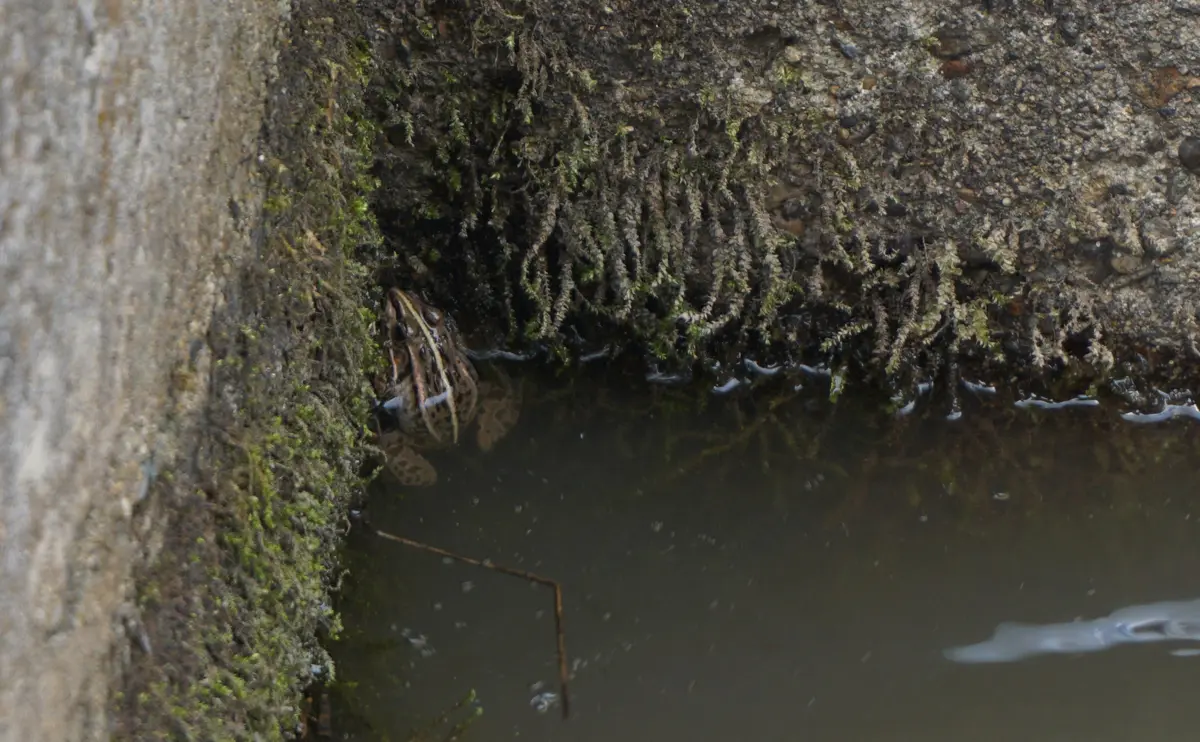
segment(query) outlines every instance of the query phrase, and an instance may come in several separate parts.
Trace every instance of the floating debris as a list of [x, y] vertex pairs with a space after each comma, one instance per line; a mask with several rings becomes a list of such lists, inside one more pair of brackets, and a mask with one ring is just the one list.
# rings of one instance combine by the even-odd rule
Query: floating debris
[[410, 628], [404, 628], [401, 632], [401, 636], [406, 639], [411, 646], [418, 651], [422, 657], [427, 658], [436, 654], [436, 650], [430, 643], [426, 635], [414, 633]]
[[544, 691], [533, 696], [530, 700], [530, 705], [537, 713], [542, 714], [546, 713], [549, 709], [558, 703], [559, 695], [551, 691]]
[[[375, 535], [416, 549], [441, 556], [446, 559], [484, 568], [524, 579], [537, 585], [549, 587], [553, 590], [556, 640], [562, 705], [562, 715], [564, 719], [569, 718], [570, 711], [568, 683], [567, 654], [565, 644], [565, 633], [563, 629], [563, 599], [561, 585], [556, 581], [529, 572], [495, 564], [488, 560], [479, 560], [400, 536], [374, 529]], [[409, 634], [403, 634], [407, 639]], [[559, 699], [555, 694], [554, 699]], [[471, 700], [474, 696], [472, 691]]]

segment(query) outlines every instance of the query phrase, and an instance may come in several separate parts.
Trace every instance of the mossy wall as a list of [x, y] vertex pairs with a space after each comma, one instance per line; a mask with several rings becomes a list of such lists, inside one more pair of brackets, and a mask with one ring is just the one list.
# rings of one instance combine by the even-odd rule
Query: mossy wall
[[654, 362], [732, 362], [739, 354], [851, 366], [894, 383], [966, 367], [988, 379], [1069, 377], [1083, 384], [1117, 376], [1182, 381], [1195, 350], [1195, 283], [1200, 213], [1190, 136], [1200, 132], [1195, 55], [1200, 25], [1185, 3], [1089, 3], [1079, 0], [724, 2], [715, 0], [407, 2], [362, 2], [380, 72], [371, 87], [371, 106], [384, 131], [376, 206], [393, 258], [383, 277], [418, 287], [460, 314], [503, 317], [507, 340], [546, 342], [562, 351], [579, 338], [642, 348]]
[[335, 553], [348, 503], [361, 485], [370, 368], [377, 356], [370, 328], [379, 283], [400, 283], [423, 291], [467, 326], [491, 327], [493, 343], [546, 345], [567, 361], [604, 346], [644, 353], [649, 364], [730, 368], [741, 357], [854, 369], [896, 386], [947, 372], [992, 380], [1052, 376], [1078, 388], [1127, 375], [1149, 382], [1187, 382], [1194, 343], [1200, 216], [1195, 56], [1200, 33], [1189, 3], [1094, 3], [1077, 0], [726, 2], [718, 0], [418, 2], [298, 2], [260, 155], [268, 190], [258, 254], [241, 266], [211, 335], [214, 397], [194, 469], [161, 477], [149, 499], [174, 508], [163, 559], [140, 575], [139, 605], [149, 654], [137, 655], [117, 704], [118, 730], [129, 738], [276, 739], [299, 718], [298, 693], [325, 659], [314, 635], [338, 629], [327, 600], [338, 575]]
[[[235, 264], [204, 343], [212, 360], [205, 413], [182, 445], [190, 453], [154, 481], [142, 510], [160, 510], [164, 525], [158, 557], [138, 570], [136, 618], [122, 685], [114, 689], [114, 739], [275, 740], [290, 738], [302, 721], [302, 690], [316, 681], [331, 681], [332, 664], [320, 643], [340, 630], [332, 596], [342, 575], [336, 554], [348, 525], [347, 510], [366, 482], [371, 391], [366, 378], [382, 356], [374, 340], [369, 256], [359, 248], [379, 241], [366, 199], [375, 183], [368, 171], [379, 131], [364, 113], [363, 94], [372, 63], [353, 5], [309, 0], [297, 3], [283, 42], [276, 80], [256, 153], [265, 199], [252, 224], [256, 251]], [[177, 384], [188, 386], [192, 369], [179, 369]]]

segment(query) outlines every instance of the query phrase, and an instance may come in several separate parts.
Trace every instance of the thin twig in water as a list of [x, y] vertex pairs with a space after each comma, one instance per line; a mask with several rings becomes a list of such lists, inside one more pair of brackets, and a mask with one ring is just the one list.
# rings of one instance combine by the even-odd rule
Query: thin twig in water
[[499, 572], [551, 587], [553, 591], [557, 649], [563, 718], [567, 719], [569, 715], [568, 670], [563, 623], [563, 607], [562, 590], [559, 582], [526, 571], [495, 564], [489, 561], [475, 559], [410, 539], [385, 532], [377, 529], [373, 529], [378, 536], [417, 549], [455, 560], [467, 564]]

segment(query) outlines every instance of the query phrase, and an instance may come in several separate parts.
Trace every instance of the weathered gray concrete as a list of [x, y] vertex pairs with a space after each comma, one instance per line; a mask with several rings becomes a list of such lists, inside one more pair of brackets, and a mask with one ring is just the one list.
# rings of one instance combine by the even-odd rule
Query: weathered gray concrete
[[110, 645], [120, 632], [130, 564], [138, 555], [131, 520], [148, 462], [169, 460], [174, 420], [165, 421], [174, 370], [187, 361], [192, 341], [203, 337], [221, 281], [222, 268], [248, 246], [244, 222], [255, 209], [254, 157], [266, 81], [287, 2], [256, 0], [205, 3], [176, 0], [5, 0], [0, 3], [0, 638], [0, 741], [105, 739]]

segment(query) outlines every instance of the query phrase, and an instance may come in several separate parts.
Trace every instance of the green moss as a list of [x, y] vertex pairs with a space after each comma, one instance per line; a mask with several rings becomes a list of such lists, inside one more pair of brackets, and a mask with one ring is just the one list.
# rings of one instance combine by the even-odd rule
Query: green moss
[[312, 0], [297, 5], [280, 73], [288, 95], [276, 98], [263, 134], [268, 185], [263, 214], [261, 251], [237, 279], [229, 316], [218, 316], [210, 333], [215, 361], [208, 424], [199, 434], [200, 467], [184, 476], [160, 477], [153, 495], [168, 501], [171, 514], [162, 557], [139, 581], [138, 602], [154, 654], [136, 656], [125, 687], [114, 698], [119, 738], [228, 740], [281, 739], [298, 723], [301, 691], [313, 678], [315, 665], [326, 680], [334, 670], [317, 637], [336, 635], [340, 628], [329, 594], [339, 578], [336, 554], [349, 503], [362, 490], [370, 391], [365, 381], [379, 356], [371, 333], [371, 279], [362, 245], [379, 242], [369, 203], [378, 128], [364, 115], [363, 92], [372, 69], [360, 22], [349, 5]]
[[[604, 18], [596, 33], [629, 41], [621, 52], [605, 47], [602, 57], [571, 29], [597, 22], [583, 4], [522, 3], [520, 13], [503, 1], [467, 14], [446, 6], [431, 12], [438, 20], [396, 17], [386, 4], [369, 0], [360, 6], [376, 26], [390, 26], [407, 53], [383, 61], [369, 91], [372, 109], [388, 134], [380, 153], [378, 208], [395, 231], [392, 279], [416, 285], [468, 324], [502, 318], [494, 329], [512, 343], [560, 343], [565, 321], [601, 345], [617, 335], [644, 355], [671, 364], [749, 352], [817, 355], [811, 360], [836, 364], [869, 357], [895, 374], [958, 307], [953, 273], [940, 249], [879, 271], [868, 251], [874, 238], [862, 233], [858, 193], [867, 181], [844, 139], [854, 137], [821, 99], [820, 84], [770, 30], [772, 23], [743, 18], [745, 36], [761, 40], [724, 53], [703, 28], [726, 26], [711, 7], [671, 6], [670, 15], [692, 19], [680, 25], [616, 15]], [[799, 162], [807, 161], [821, 204], [805, 203], [808, 234], [820, 234], [819, 257], [801, 254], [793, 233], [777, 227], [785, 203], [774, 194], [780, 187], [802, 202], [805, 192], [787, 185]], [[782, 328], [781, 317], [815, 316], [809, 327]], [[990, 313], [972, 311], [973, 329], [988, 335]], [[453, 266], [434, 265], [434, 255], [453, 254]], [[530, 21], [539, 14], [556, 17], [553, 25]]]

